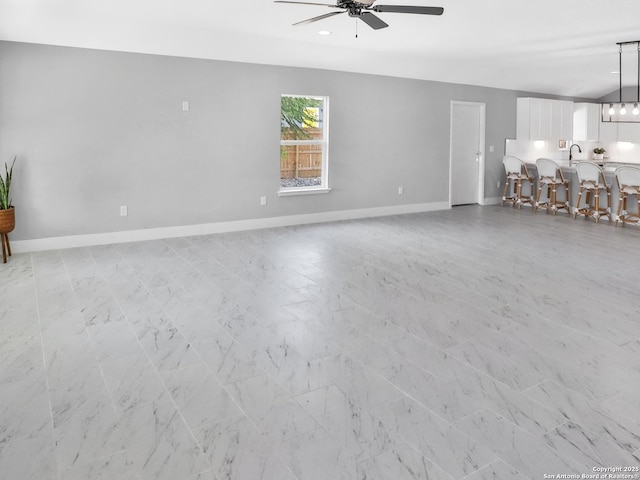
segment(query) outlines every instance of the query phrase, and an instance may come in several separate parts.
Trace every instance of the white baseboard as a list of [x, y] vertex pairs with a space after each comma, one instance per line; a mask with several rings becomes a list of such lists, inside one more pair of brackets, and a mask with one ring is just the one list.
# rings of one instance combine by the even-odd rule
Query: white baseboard
[[19, 253], [82, 247], [109, 244], [161, 239], [259, 229], [327, 222], [393, 215], [425, 212], [449, 209], [449, 202], [435, 202], [430, 203], [390, 206], [286, 216], [180, 226], [80, 235], [11, 241], [12, 252]]

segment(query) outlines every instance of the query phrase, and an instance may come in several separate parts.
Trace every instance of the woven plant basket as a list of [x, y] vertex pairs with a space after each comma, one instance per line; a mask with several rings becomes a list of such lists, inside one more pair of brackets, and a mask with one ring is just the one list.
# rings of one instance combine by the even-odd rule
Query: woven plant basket
[[0, 233], [8, 233], [14, 230], [15, 226], [15, 208], [11, 207], [5, 210], [0, 210]]

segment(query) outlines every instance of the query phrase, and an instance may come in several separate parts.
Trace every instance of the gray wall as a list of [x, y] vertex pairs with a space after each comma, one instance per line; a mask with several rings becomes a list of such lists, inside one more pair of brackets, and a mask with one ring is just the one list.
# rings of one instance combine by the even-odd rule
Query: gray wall
[[[487, 102], [486, 136], [487, 154], [485, 197], [498, 197], [497, 181], [501, 179], [505, 138], [515, 138], [516, 92], [478, 87], [350, 73], [15, 43], [0, 41], [0, 165], [17, 154], [14, 200], [18, 222], [12, 240], [19, 240], [184, 225], [397, 205], [448, 201], [450, 100]], [[278, 198], [279, 174], [279, 101], [282, 93], [330, 96], [330, 194]], [[119, 205], [129, 205], [128, 217], [119, 217]], [[191, 111], [182, 112], [182, 100], [190, 101]], [[260, 195], [268, 196], [268, 206], [259, 206]], [[405, 195], [397, 196], [398, 185], [405, 186]], [[495, 145], [495, 153], [488, 153], [488, 145]]]
[[[633, 104], [638, 98], [638, 91], [637, 86], [625, 86], [622, 90], [622, 101]], [[600, 98], [595, 102], [599, 103], [618, 103], [620, 99], [620, 91], [621, 90], [617, 89]]]

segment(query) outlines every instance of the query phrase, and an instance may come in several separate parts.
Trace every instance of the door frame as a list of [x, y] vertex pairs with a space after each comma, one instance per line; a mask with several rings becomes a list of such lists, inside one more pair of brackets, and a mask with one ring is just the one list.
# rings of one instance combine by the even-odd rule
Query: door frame
[[480, 157], [478, 161], [478, 205], [485, 205], [484, 193], [485, 193], [484, 183], [485, 177], [485, 147], [486, 125], [486, 103], [482, 102], [475, 102], [452, 100], [450, 107], [450, 138], [449, 161], [449, 209], [452, 205], [453, 175], [452, 176], [453, 166], [453, 113], [455, 105], [461, 105], [476, 106], [480, 107], [480, 123], [479, 127], [480, 131], [480, 138], [479, 147]]

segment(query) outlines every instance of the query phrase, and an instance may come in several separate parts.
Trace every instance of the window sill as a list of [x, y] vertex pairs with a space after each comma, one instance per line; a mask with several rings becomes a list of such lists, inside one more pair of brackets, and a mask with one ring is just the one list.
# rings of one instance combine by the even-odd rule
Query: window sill
[[326, 194], [330, 192], [332, 188], [324, 187], [317, 187], [319, 188], [311, 187], [305, 187], [303, 188], [290, 188], [282, 189], [278, 191], [278, 196], [294, 196], [299, 195], [322, 194]]

